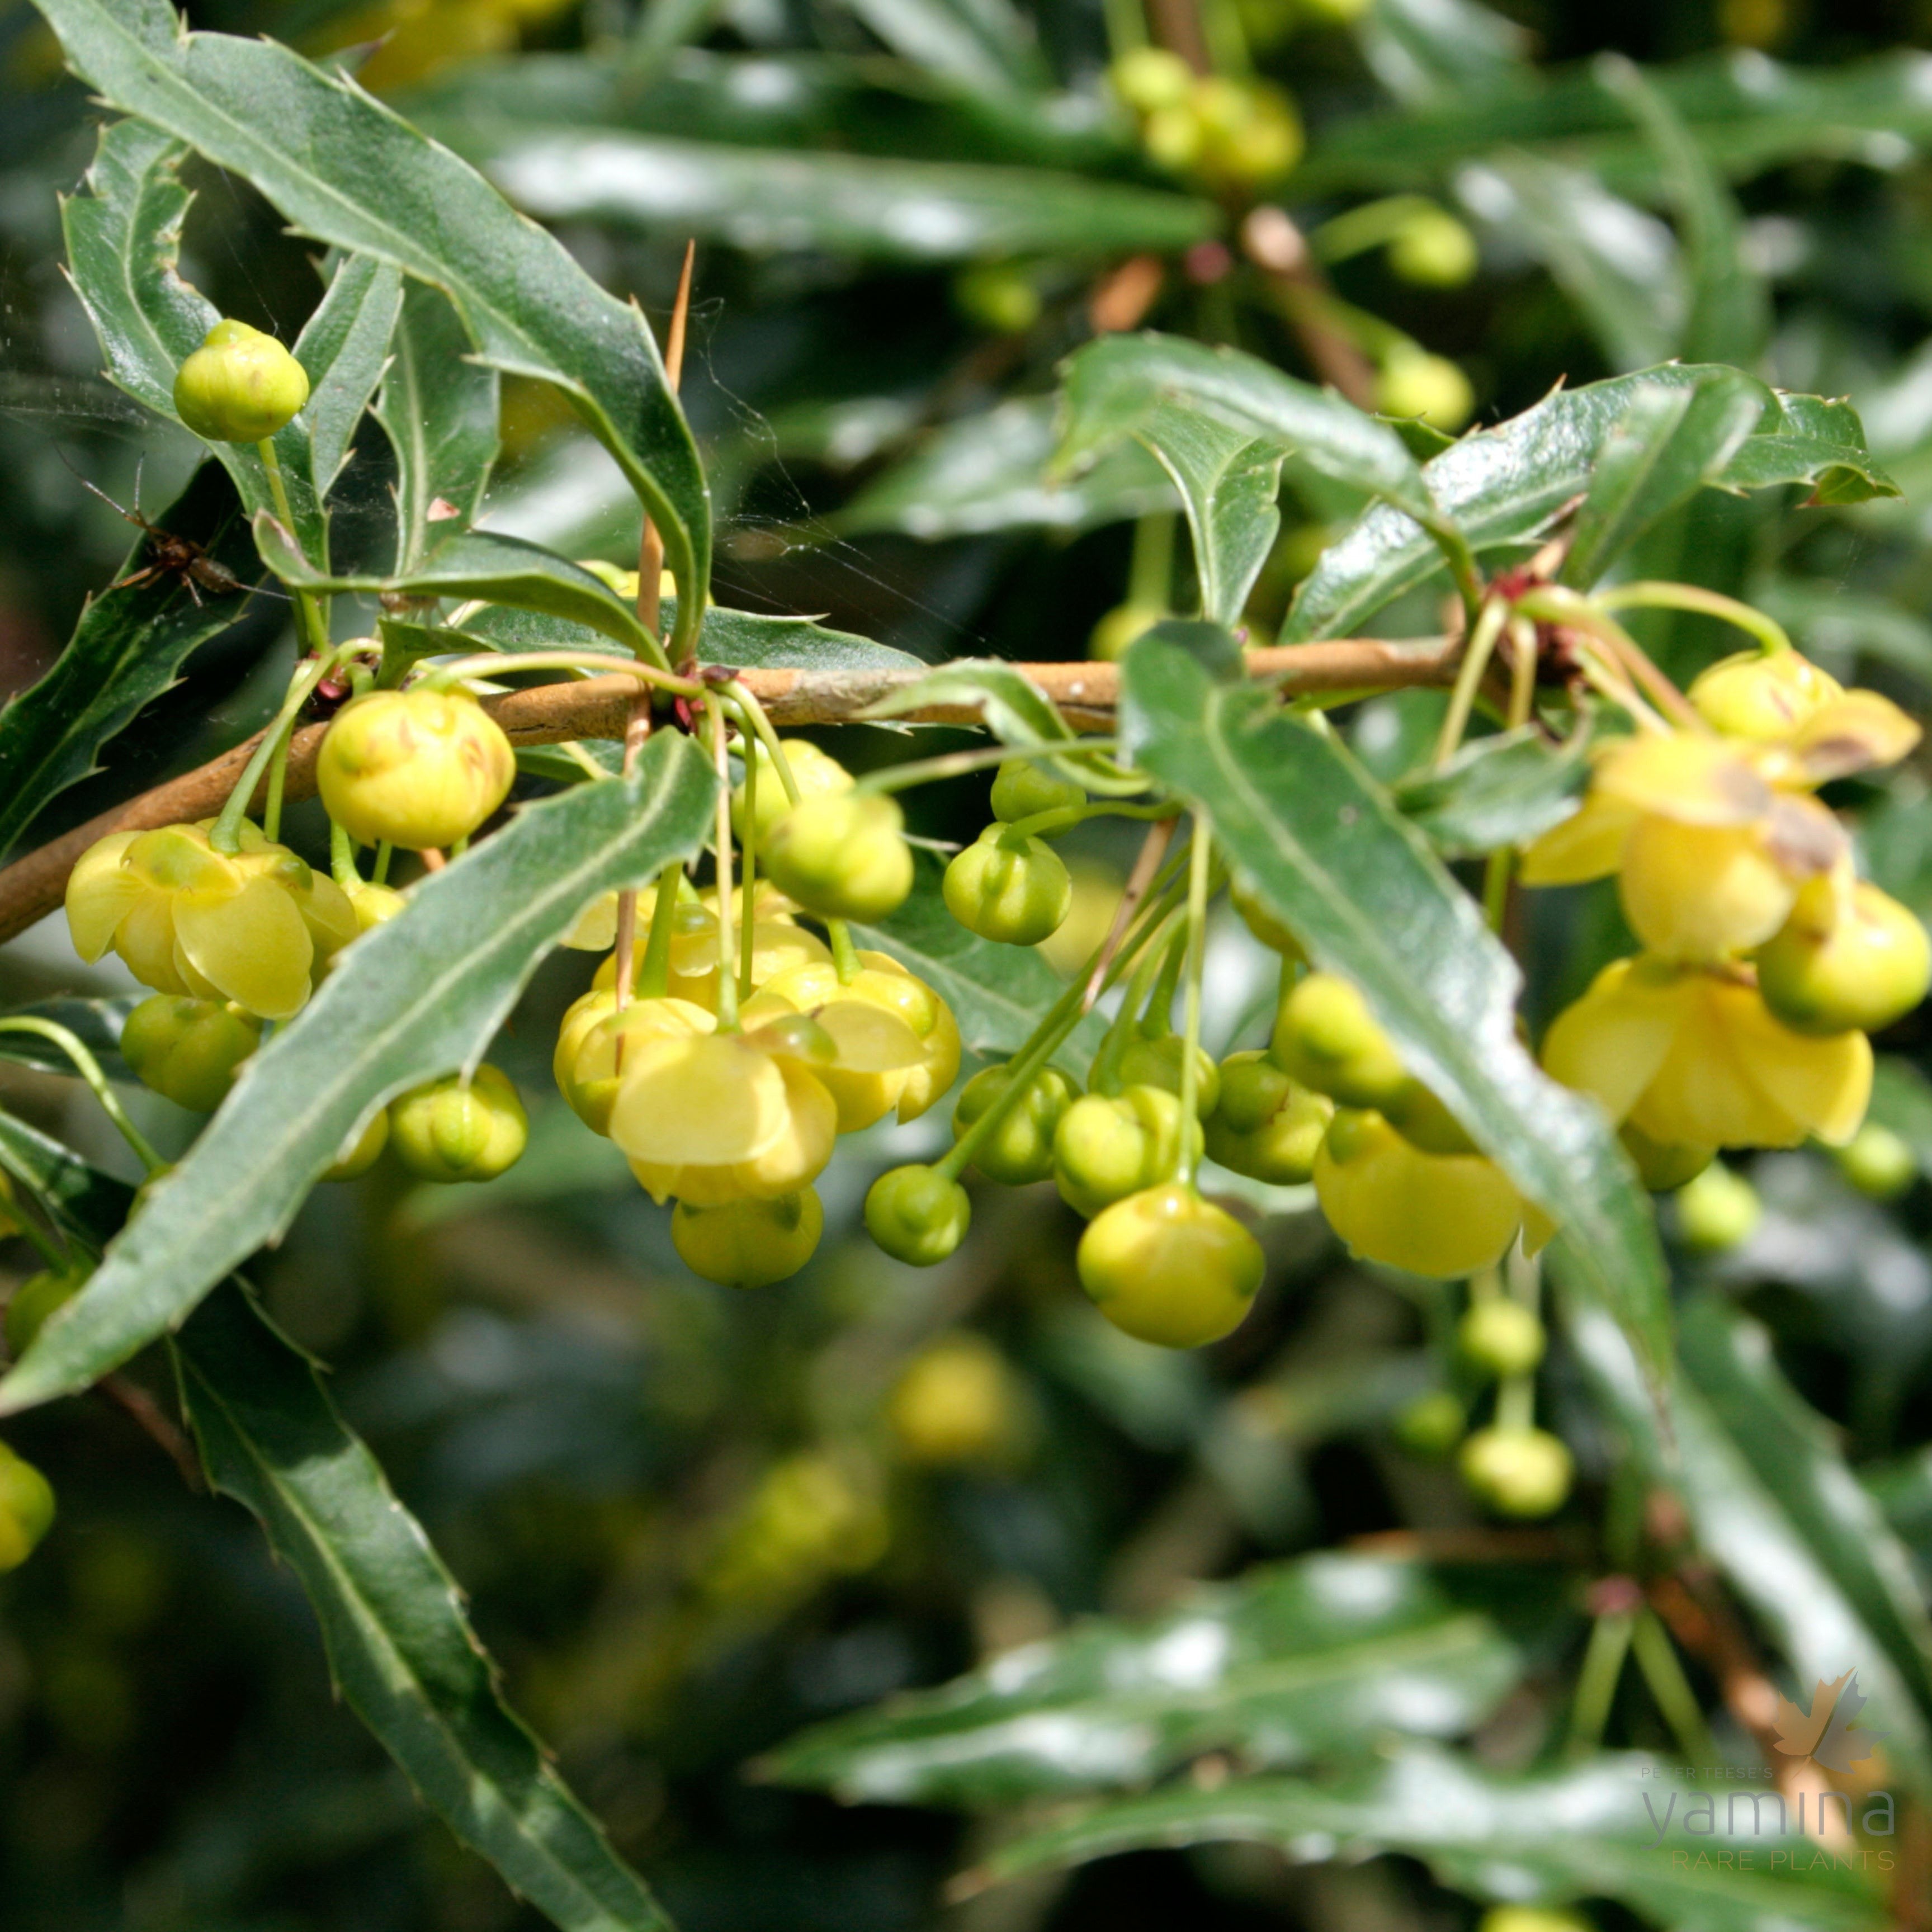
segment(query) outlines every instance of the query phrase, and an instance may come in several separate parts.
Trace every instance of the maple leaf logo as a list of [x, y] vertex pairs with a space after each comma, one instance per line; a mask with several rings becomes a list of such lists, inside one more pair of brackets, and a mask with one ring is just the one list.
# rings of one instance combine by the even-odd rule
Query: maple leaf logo
[[1828, 1683], [1818, 1680], [1808, 1712], [1780, 1695], [1774, 1720], [1776, 1748], [1786, 1756], [1810, 1757], [1826, 1770], [1844, 1774], [1870, 1759], [1882, 1733], [1856, 1726], [1856, 1720], [1868, 1701], [1859, 1690], [1855, 1670]]

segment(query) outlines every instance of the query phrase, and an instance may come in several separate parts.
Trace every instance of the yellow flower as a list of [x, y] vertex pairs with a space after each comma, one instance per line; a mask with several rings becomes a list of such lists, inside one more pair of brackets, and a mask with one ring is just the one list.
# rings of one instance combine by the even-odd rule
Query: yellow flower
[[353, 905], [335, 883], [244, 822], [239, 851], [231, 856], [212, 850], [210, 820], [110, 836], [88, 850], [70, 877], [65, 901], [75, 950], [90, 963], [112, 946], [139, 980], [161, 992], [234, 1004], [264, 1019], [286, 1020], [300, 1010], [328, 959], [360, 931]]
[[715, 1030], [715, 1018], [708, 1010], [675, 998], [634, 1000], [619, 1012], [613, 990], [593, 988], [574, 1002], [565, 1014], [553, 1060], [553, 1071], [560, 1091], [574, 1111], [597, 1133], [608, 1134], [610, 1108], [616, 1096], [622, 1064], [632, 1040], [649, 1035], [695, 1038]]
[[[675, 997], [714, 1010], [716, 1004], [719, 950], [718, 928], [716, 913], [698, 902], [685, 902], [675, 909], [667, 992]], [[751, 979], [754, 989], [796, 966], [830, 962], [830, 951], [814, 934], [786, 918], [760, 916], [754, 924]], [[640, 906], [633, 956], [634, 975], [642, 972], [652, 926]], [[607, 989], [615, 985], [615, 954], [600, 964], [592, 986]], [[734, 961], [739, 956], [734, 920]]]
[[1594, 1095], [1616, 1122], [1629, 1121], [1652, 1142], [1676, 1147], [1794, 1146], [1810, 1136], [1841, 1145], [1857, 1130], [1870, 1096], [1873, 1062], [1868, 1040], [1855, 1030], [1822, 1038], [1804, 1036], [1785, 1026], [1767, 1009], [1750, 968], [1736, 966], [1703, 968], [1640, 955], [1606, 966], [1585, 994], [1556, 1020], [1544, 1044], [1543, 1064], [1562, 1084]]

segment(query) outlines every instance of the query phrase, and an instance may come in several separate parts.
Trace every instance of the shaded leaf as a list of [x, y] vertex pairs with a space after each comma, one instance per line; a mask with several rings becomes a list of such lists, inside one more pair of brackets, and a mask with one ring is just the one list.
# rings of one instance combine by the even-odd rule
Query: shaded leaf
[[[99, 998], [59, 995], [6, 1010], [0, 1018], [36, 1018], [54, 1022], [71, 1031], [93, 1054], [110, 1078], [131, 1082], [135, 1076], [122, 1060], [118, 1047], [122, 1030], [128, 1014], [146, 995], [143, 993]], [[0, 1058], [67, 1076], [74, 1072], [73, 1063], [59, 1046], [41, 1035], [0, 1030]]]
[[927, 540], [1034, 526], [1077, 530], [1173, 508], [1175, 494], [1160, 466], [1138, 444], [1123, 442], [1076, 478], [1048, 478], [1057, 439], [1053, 400], [1042, 398], [1009, 400], [934, 430], [911, 454], [874, 479], [830, 520], [844, 536], [891, 530]]
[[1034, 39], [1030, 23], [1005, 0], [846, 0], [852, 10], [888, 46], [922, 67], [981, 92], [1004, 93], [1035, 91], [1047, 78]]
[[80, 1295], [50, 1320], [0, 1388], [0, 1406], [23, 1406], [84, 1387], [182, 1320], [211, 1286], [286, 1227], [315, 1178], [377, 1106], [410, 1086], [478, 1061], [535, 966], [599, 892], [644, 883], [664, 864], [694, 852], [706, 831], [716, 779], [690, 740], [663, 733], [652, 738], [632, 779], [581, 787], [520, 810], [506, 828], [412, 891], [404, 912], [355, 942], [302, 1012], [248, 1060], [220, 1112], [179, 1165], [163, 1180]]
[[290, 542], [279, 524], [266, 515], [257, 520], [257, 543], [262, 555], [284, 583], [310, 590], [494, 600], [585, 626], [614, 640], [629, 653], [656, 649], [657, 642], [638, 621], [632, 608], [592, 573], [537, 544], [486, 531], [460, 531], [443, 539], [412, 569], [392, 577], [333, 574], [316, 569]]
[[[1888, 1712], [1886, 1750], [1902, 1782], [1922, 1795], [1932, 1788], [1932, 1732], [1917, 1690], [1924, 1665], [1915, 1646], [1894, 1658], [1886, 1638], [1898, 1640], [1902, 1624], [1889, 1601], [1900, 1558], [1872, 1506], [1810, 1421], [1794, 1427], [1796, 1400], [1762, 1352], [1744, 1340], [1744, 1319], [1705, 1296], [1684, 1311], [1684, 1365], [1667, 1389], [1666, 1435], [1626, 1340], [1609, 1317], [1594, 1285], [1583, 1282], [1570, 1254], [1554, 1257], [1570, 1340], [1599, 1400], [1620, 1425], [1629, 1451], [1652, 1481], [1675, 1489], [1683, 1498], [1696, 1541], [1780, 1646], [1801, 1684], [1832, 1680], [1852, 1667]], [[1812, 1541], [1816, 1498], [1828, 1493], [1848, 1510], [1845, 1529]], [[1846, 1550], [1850, 1537], [1870, 1538], [1886, 1553]], [[1877, 1625], [1866, 1622], [1860, 1603], [1872, 1604]]]
[[[1486, 1772], [1440, 1748], [1413, 1744], [1391, 1750], [1387, 1763], [1330, 1786], [1285, 1778], [1238, 1780], [1214, 1791], [1179, 1787], [1113, 1804], [1004, 1846], [983, 1868], [994, 1880], [1133, 1850], [1234, 1840], [1270, 1845], [1294, 1856], [1356, 1858], [1393, 1850], [1421, 1858], [1442, 1883], [1486, 1901], [1560, 1904], [1586, 1898], [1613, 1898], [1652, 1923], [1709, 1932], [1879, 1932], [1888, 1919], [1877, 1889], [1854, 1868], [1799, 1840], [1796, 1854], [1768, 1827], [1761, 1837], [1750, 1828], [1753, 1793], [1725, 1785], [1718, 1795], [1737, 1794], [1731, 1814], [1708, 1836], [1684, 1834], [1680, 1817], [1661, 1835], [1644, 1807], [1646, 1796], [1660, 1821], [1672, 1796], [1688, 1798], [1650, 1758], [1604, 1754], [1569, 1769], [1512, 1778]], [[1734, 1854], [1741, 1845], [1758, 1851], [1747, 1868]], [[1720, 1850], [1734, 1852], [1728, 1866], [1716, 1861]]]
[[1562, 573], [1562, 582], [1580, 589], [1590, 586], [1645, 530], [1720, 476], [1758, 418], [1759, 405], [1742, 376], [1714, 370], [1707, 381], [1677, 388], [1641, 387], [1603, 442]]
[[[396, 456], [398, 530], [395, 568], [400, 573], [418, 566], [448, 522], [465, 530], [476, 520], [498, 452], [499, 376], [495, 368], [465, 359], [470, 346], [460, 316], [442, 293], [424, 283], [411, 282], [405, 292], [392, 359], [374, 408]], [[432, 520], [432, 507], [440, 502], [454, 514]]]
[[1533, 726], [1517, 730], [1486, 736], [1467, 742], [1444, 767], [1405, 780], [1393, 788], [1393, 802], [1446, 857], [1479, 856], [1504, 846], [1523, 845], [1572, 814], [1589, 775], [1587, 734], [1579, 734], [1556, 746]]
[[[196, 648], [230, 628], [245, 608], [243, 597], [191, 592], [179, 577], [169, 573], [142, 584], [107, 589], [88, 603], [65, 649], [44, 675], [0, 711], [0, 852], [15, 844], [54, 797], [98, 770], [100, 749], [175, 682], [183, 664]], [[169, 532], [204, 545], [214, 561], [247, 582], [260, 574], [260, 567], [231, 481], [220, 466], [207, 464], [194, 473], [181, 496], [157, 520]], [[151, 561], [144, 536], [129, 553], [121, 574], [133, 575]]]
[[248, 1507], [302, 1584], [320, 1622], [334, 1678], [348, 1702], [405, 1772], [419, 1795], [524, 1898], [566, 1932], [670, 1932], [643, 1880], [616, 1855], [598, 1824], [562, 1781], [536, 1738], [502, 1702], [493, 1666], [464, 1614], [460, 1592], [416, 1520], [402, 1508], [373, 1455], [343, 1421], [311, 1364], [268, 1326], [241, 1286], [231, 1281], [218, 1289], [190, 1318], [175, 1342], [184, 1406], [214, 1486]]
[[383, 373], [404, 298], [403, 277], [394, 265], [367, 256], [350, 255], [339, 263], [325, 293], [298, 342], [296, 352], [310, 380], [310, 400], [302, 414], [308, 432], [309, 483], [317, 500], [326, 500], [350, 456], [351, 440]]
[[938, 1690], [914, 1694], [807, 1730], [762, 1761], [764, 1774], [781, 1782], [830, 1789], [844, 1802], [992, 1805], [1141, 1784], [1209, 1750], [1231, 1750], [1252, 1765], [1283, 1767], [1340, 1750], [1353, 1754], [1378, 1730], [1453, 1737], [1481, 1721], [1521, 1677], [1526, 1662], [1519, 1638], [1506, 1634], [1494, 1612], [1511, 1602], [1550, 1601], [1522, 1573], [1451, 1573], [1372, 1558], [1325, 1555], [1249, 1572], [1237, 1583], [1195, 1589], [1174, 1610], [1154, 1621], [1089, 1620], [1063, 1636], [1021, 1648]]
[[1650, 1208], [1599, 1108], [1544, 1077], [1516, 1038], [1514, 1010], [1521, 976], [1479, 912], [1383, 791], [1335, 740], [1282, 710], [1272, 693], [1254, 684], [1218, 685], [1192, 659], [1156, 638], [1132, 646], [1123, 665], [1122, 726], [1138, 763], [1206, 814], [1220, 848], [1320, 965], [1358, 984], [1413, 1073], [1432, 1088], [1524, 1194], [1559, 1223], [1562, 1242], [1658, 1372], [1669, 1358], [1670, 1318], [1665, 1275]]
[[[1587, 490], [1606, 438], [1623, 416], [1639, 386], [1685, 387], [1708, 380], [1706, 370], [1690, 365], [1670, 365], [1553, 394], [1495, 429], [1474, 433], [1424, 466], [1426, 486], [1444, 517], [1454, 520], [1478, 550], [1532, 542], [1567, 505]], [[1753, 381], [1748, 392], [1760, 402], [1759, 420], [1717, 480], [1719, 487], [1738, 491], [1799, 482], [1813, 484], [1816, 502], [1852, 502], [1897, 494], [1894, 485], [1870, 459], [1858, 413], [1847, 404], [1777, 393]], [[1377, 609], [1429, 577], [1438, 565], [1438, 550], [1426, 530], [1391, 502], [1372, 506], [1324, 554], [1300, 590], [1282, 634], [1284, 642], [1349, 634]]]
[[1136, 434], [1170, 474], [1179, 490], [1191, 533], [1202, 615], [1220, 624], [1238, 623], [1250, 592], [1273, 546], [1282, 521], [1277, 504], [1284, 452], [1278, 443], [1256, 440], [1208, 416], [1170, 406], [1159, 408]]
[[590, 219], [638, 226], [650, 232], [716, 239], [752, 253], [805, 250], [924, 262], [1047, 253], [1088, 258], [1141, 250], [1171, 252], [1214, 235], [1222, 218], [1211, 203], [1162, 190], [1031, 169], [702, 144], [622, 132], [562, 128], [525, 134], [488, 151], [483, 163], [491, 178], [521, 206], [548, 220]]
[[557, 384], [617, 461], [664, 535], [668, 561], [682, 586], [698, 588], [687, 622], [694, 638], [710, 564], [710, 503], [695, 448], [640, 312], [601, 289], [552, 236], [520, 219], [467, 164], [426, 138], [360, 89], [274, 42], [183, 32], [166, 0], [46, 0], [40, 9], [60, 38], [70, 65], [103, 96], [248, 178], [298, 230], [332, 245], [375, 256], [443, 289], [460, 312], [486, 362]]
[[1460, 100], [1492, 88], [1520, 74], [1527, 65], [1531, 38], [1517, 24], [1474, 0], [1377, 0], [1355, 21], [1355, 32], [1367, 63], [1385, 88], [1402, 100], [1414, 103]]

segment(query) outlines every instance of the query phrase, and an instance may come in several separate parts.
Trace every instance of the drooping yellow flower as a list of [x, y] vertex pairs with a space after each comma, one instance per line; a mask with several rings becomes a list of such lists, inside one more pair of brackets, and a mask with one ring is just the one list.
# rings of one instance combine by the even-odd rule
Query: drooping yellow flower
[[301, 1009], [328, 960], [360, 931], [352, 904], [334, 881], [244, 823], [238, 854], [220, 854], [208, 842], [213, 820], [110, 836], [86, 852], [69, 879], [65, 902], [76, 951], [91, 963], [112, 946], [139, 980], [159, 992], [207, 1000], [227, 1000], [264, 1019], [286, 1020]]
[[1551, 1027], [1543, 1049], [1544, 1068], [1562, 1084], [1594, 1095], [1615, 1122], [1628, 1121], [1653, 1142], [1678, 1148], [1790, 1147], [1812, 1136], [1834, 1145], [1848, 1142], [1863, 1118], [1870, 1095], [1874, 1059], [1867, 1036], [1854, 1030], [1820, 1038], [1798, 1034], [1784, 1024], [1766, 1007], [1750, 968], [1740, 966], [1695, 967], [1642, 955], [1613, 962]]

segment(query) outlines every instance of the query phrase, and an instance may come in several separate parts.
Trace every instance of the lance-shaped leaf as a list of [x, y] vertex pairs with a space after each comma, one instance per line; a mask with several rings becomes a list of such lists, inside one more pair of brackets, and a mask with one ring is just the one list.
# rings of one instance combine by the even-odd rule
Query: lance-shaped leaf
[[[493, 1666], [464, 1612], [460, 1592], [366, 1447], [345, 1425], [309, 1362], [269, 1325], [241, 1283], [230, 1280], [196, 1313], [175, 1344], [183, 1402], [213, 1484], [250, 1508], [302, 1586], [319, 1618], [335, 1680], [351, 1706], [410, 1778], [419, 1796], [516, 1888], [567, 1932], [670, 1932], [643, 1881], [622, 1862], [500, 1694]], [[24, 1124], [0, 1114], [0, 1160], [90, 1250], [105, 1247], [126, 1216], [134, 1191]]]
[[1708, 1832], [1701, 1808], [1695, 1832], [1683, 1823], [1694, 1792], [1679, 1789], [1653, 1760], [1634, 1754], [1603, 1754], [1572, 1768], [1514, 1778], [1495, 1774], [1439, 1748], [1417, 1744], [1394, 1749], [1383, 1765], [1328, 1786], [1285, 1778], [1238, 1780], [1213, 1791], [1180, 1786], [1107, 1805], [1003, 1846], [982, 1870], [992, 1881], [1138, 1849], [1232, 1841], [1270, 1845], [1294, 1857], [1355, 1858], [1393, 1851], [1421, 1858], [1443, 1884], [1485, 1901], [1560, 1905], [1590, 1897], [1616, 1899], [1651, 1924], [1711, 1932], [1879, 1932], [1888, 1921], [1877, 1886], [1852, 1862], [1811, 1852], [1808, 1839], [1787, 1838], [1778, 1819], [1784, 1802], [1774, 1792], [1718, 1786]]
[[615, 640], [628, 652], [656, 652], [659, 646], [629, 607], [597, 575], [539, 544], [488, 531], [459, 531], [436, 545], [414, 568], [392, 577], [333, 574], [314, 568], [272, 517], [265, 514], [256, 520], [256, 541], [262, 555], [284, 584], [313, 591], [490, 600], [584, 626]]
[[310, 1364], [269, 1328], [237, 1283], [220, 1287], [188, 1322], [176, 1343], [184, 1406], [214, 1485], [249, 1508], [302, 1586], [320, 1621], [333, 1674], [346, 1700], [399, 1763], [421, 1796], [520, 1894], [566, 1932], [671, 1932], [644, 1882], [613, 1850], [599, 1826], [558, 1776], [536, 1738], [503, 1703], [492, 1666], [464, 1613], [460, 1590], [414, 1519], [402, 1508], [372, 1454], [343, 1421]]
[[840, 255], [932, 262], [1047, 253], [1089, 259], [1120, 252], [1178, 250], [1216, 233], [1222, 218], [1211, 203], [1171, 192], [1041, 170], [700, 143], [607, 129], [560, 128], [506, 142], [484, 161], [489, 175], [518, 205], [550, 220], [590, 219], [640, 226], [654, 233], [700, 234], [757, 254], [812, 248]]
[[1588, 733], [1580, 733], [1556, 746], [1534, 726], [1476, 740], [1464, 746], [1445, 766], [1397, 783], [1391, 793], [1395, 806], [1447, 856], [1461, 857], [1484, 854], [1503, 846], [1525, 844], [1574, 813], [1588, 775]]
[[1634, 63], [1620, 56], [1606, 56], [1595, 63], [1600, 82], [1625, 104], [1656, 154], [1664, 188], [1682, 230], [1690, 300], [1678, 352], [1688, 361], [1753, 364], [1762, 352], [1771, 320], [1768, 292], [1745, 244], [1742, 215], [1730, 190], [1710, 163], [1676, 107]]
[[[62, 202], [70, 278], [95, 328], [112, 380], [157, 414], [176, 422], [172, 385], [180, 363], [199, 346], [219, 312], [178, 274], [181, 227], [193, 198], [178, 177], [187, 147], [158, 128], [132, 120], [104, 128], [84, 193]], [[326, 556], [327, 527], [321, 506], [346, 455], [349, 440], [380, 374], [400, 296], [400, 276], [392, 266], [352, 256], [342, 263], [293, 350], [311, 382], [310, 403], [274, 440], [299, 533], [314, 554]], [[266, 470], [254, 446], [214, 442], [208, 451], [229, 471], [250, 514], [274, 504]]]
[[1640, 388], [1603, 443], [1561, 575], [1563, 583], [1582, 589], [1593, 584], [1645, 530], [1720, 476], [1757, 420], [1760, 408], [1745, 379], [1733, 372], [1712, 370], [1708, 381], [1692, 386]]
[[1528, 73], [1531, 38], [1517, 23], [1474, 0], [1378, 0], [1354, 22], [1364, 56], [1378, 80], [1397, 98], [1408, 101], [1456, 100], [1493, 91]]
[[1906, 1556], [1824, 1432], [1778, 1373], [1762, 1333], [1709, 1295], [1696, 1298], [1682, 1311], [1682, 1365], [1667, 1389], [1666, 1435], [1625, 1339], [1611, 1320], [1594, 1284], [1580, 1276], [1573, 1253], [1556, 1258], [1568, 1333], [1595, 1392], [1621, 1427], [1630, 1453], [1650, 1479], [1681, 1493], [1697, 1542], [1778, 1642], [1802, 1687], [1857, 1669], [1866, 1691], [1886, 1709], [1886, 1751], [1899, 1781], [1922, 1796], [1932, 1789], [1932, 1714], [1924, 1611], [1915, 1603]]
[[642, 884], [664, 864], [694, 852], [706, 831], [717, 781], [690, 740], [658, 734], [629, 779], [582, 786], [520, 811], [506, 830], [413, 890], [403, 913], [354, 943], [303, 1011], [248, 1061], [220, 1112], [114, 1246], [86, 1290], [50, 1321], [0, 1388], [0, 1407], [20, 1407], [82, 1388], [184, 1318], [210, 1286], [286, 1227], [314, 1180], [376, 1107], [411, 1085], [478, 1062], [536, 964], [599, 893]]
[[554, 237], [519, 217], [468, 164], [427, 138], [361, 89], [274, 42], [184, 31], [166, 0], [46, 0], [43, 9], [74, 69], [102, 96], [248, 179], [300, 231], [343, 249], [374, 256], [443, 290], [458, 309], [486, 362], [556, 384], [615, 458], [663, 534], [668, 562], [691, 598], [679, 651], [695, 638], [710, 561], [710, 501], [694, 442], [640, 311], [602, 290]]
[[1252, 438], [1264, 439], [1327, 476], [1400, 506], [1412, 518], [1440, 521], [1422, 472], [1395, 429], [1328, 392], [1283, 374], [1256, 357], [1171, 336], [1148, 334], [1104, 336], [1070, 356], [1063, 371], [1063, 436], [1058, 465], [1066, 470], [1119, 437], [1143, 433], [1162, 408], [1203, 412]]
[[1236, 624], [1280, 529], [1279, 494], [1283, 452], [1279, 441], [1254, 439], [1210, 417], [1171, 406], [1158, 407], [1136, 434], [1168, 472], [1180, 491], [1192, 537], [1202, 615], [1224, 626]]
[[1383, 1729], [1446, 1738], [1474, 1728], [1521, 1678], [1526, 1661], [1522, 1643], [1498, 1622], [1498, 1606], [1551, 1600], [1524, 1572], [1436, 1573], [1423, 1564], [1328, 1554], [1250, 1573], [1237, 1583], [1199, 1589], [1157, 1621], [1090, 1621], [1064, 1636], [1030, 1646], [938, 1690], [915, 1694], [806, 1731], [763, 1760], [763, 1772], [778, 1781], [830, 1789], [846, 1802], [947, 1804], [979, 1807], [1142, 1784], [1206, 1750], [1228, 1750], [1246, 1763], [1282, 1768], [1360, 1746]]
[[390, 364], [374, 409], [397, 456], [398, 572], [417, 567], [447, 522], [466, 530], [478, 515], [499, 449], [500, 377], [494, 368], [466, 358], [470, 346], [459, 316], [442, 292], [425, 284], [412, 281], [405, 292]]
[[[0, 711], [0, 853], [13, 845], [52, 799], [97, 770], [101, 748], [174, 682], [182, 664], [197, 646], [230, 628], [245, 608], [242, 596], [191, 591], [177, 574], [166, 574], [142, 584], [110, 588], [88, 602], [66, 648], [44, 676]], [[205, 547], [214, 562], [245, 581], [260, 574], [260, 567], [230, 478], [215, 464], [198, 470], [178, 500], [160, 515], [160, 527]], [[145, 536], [130, 550], [121, 574], [136, 574], [152, 561]]]
[[1173, 508], [1175, 494], [1158, 464], [1136, 443], [1124, 440], [1102, 454], [1077, 476], [1048, 476], [1057, 439], [1052, 399], [1028, 398], [1010, 400], [938, 428], [905, 458], [872, 481], [830, 521], [844, 536], [890, 530], [928, 541], [1028, 526], [1078, 530]]
[[[926, 854], [919, 854], [914, 891], [896, 912], [877, 926], [855, 926], [853, 929], [860, 945], [888, 952], [937, 991], [952, 1010], [968, 1052], [1002, 1057], [1018, 1052], [1066, 987], [1036, 950], [985, 940], [963, 927], [946, 909], [940, 892], [940, 866]], [[1083, 1020], [1054, 1058], [1083, 1079], [1105, 1029], [1105, 1018], [1096, 1012]]]
[[[1422, 472], [1435, 502], [1477, 550], [1531, 544], [1564, 507], [1588, 490], [1606, 438], [1623, 417], [1639, 386], [1694, 386], [1709, 380], [1704, 368], [1671, 364], [1555, 394], [1496, 429], [1474, 433], [1427, 463]], [[1798, 482], [1813, 485], [1816, 502], [1854, 502], [1898, 493], [1868, 452], [1862, 422], [1850, 404], [1778, 393], [1754, 382], [1748, 392], [1760, 401], [1760, 417], [1714, 483], [1737, 492]], [[1347, 634], [1397, 595], [1425, 580], [1440, 562], [1435, 542], [1416, 520], [1389, 503], [1372, 506], [1324, 555], [1300, 592], [1282, 634], [1284, 642]]]
[[1546, 1078], [1516, 1038], [1514, 1010], [1521, 976], [1479, 911], [1384, 792], [1336, 740], [1284, 712], [1271, 692], [1253, 684], [1219, 684], [1189, 656], [1153, 637], [1132, 646], [1123, 666], [1123, 727], [1138, 762], [1204, 814], [1220, 847], [1319, 964], [1357, 984], [1412, 1073], [1434, 1090], [1523, 1193], [1558, 1223], [1565, 1245], [1659, 1373], [1670, 1356], [1667, 1286], [1651, 1210], [1600, 1108]]
[[892, 50], [934, 74], [948, 76], [980, 93], [1022, 94], [1040, 91], [1047, 78], [1029, 20], [1006, 0], [848, 0], [853, 10]]

